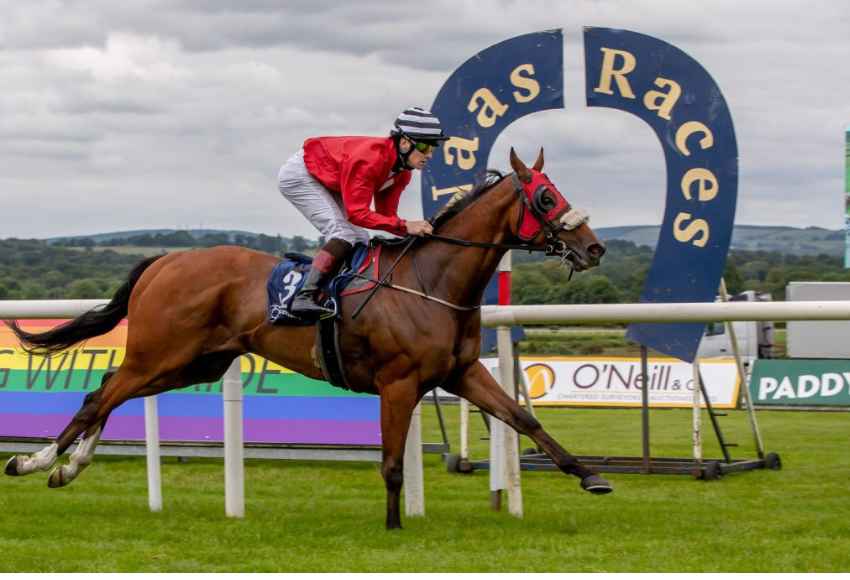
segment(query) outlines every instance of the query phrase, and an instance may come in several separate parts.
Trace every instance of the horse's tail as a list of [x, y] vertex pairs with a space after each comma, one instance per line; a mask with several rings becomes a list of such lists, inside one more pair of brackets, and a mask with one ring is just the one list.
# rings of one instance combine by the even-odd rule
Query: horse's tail
[[6, 321], [20, 342], [23, 349], [27, 352], [39, 355], [50, 355], [65, 350], [86, 339], [104, 334], [115, 328], [128, 312], [128, 305], [133, 288], [145, 270], [163, 255], [157, 255], [143, 260], [135, 266], [124, 283], [117, 291], [109, 303], [104, 306], [95, 308], [57, 327], [42, 333], [29, 333], [20, 328], [17, 321]]

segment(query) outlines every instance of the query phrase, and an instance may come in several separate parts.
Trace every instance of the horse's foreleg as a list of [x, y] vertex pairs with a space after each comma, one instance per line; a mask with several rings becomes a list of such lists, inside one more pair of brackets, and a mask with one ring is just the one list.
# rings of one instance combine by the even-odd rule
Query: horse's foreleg
[[403, 459], [406, 440], [413, 410], [419, 399], [417, 389], [418, 385], [410, 381], [399, 381], [381, 389], [381, 417], [383, 462], [382, 463], [382, 474], [385, 481], [387, 495], [386, 529], [401, 529], [400, 508], [400, 497], [403, 480]]
[[591, 471], [563, 448], [545, 431], [537, 420], [509, 397], [481, 363], [477, 362], [468, 369], [454, 387], [447, 388], [513, 428], [517, 431], [531, 438], [553, 461], [564, 473], [574, 475], [580, 478], [582, 487], [586, 490], [595, 493], [607, 493], [613, 490], [608, 482]]

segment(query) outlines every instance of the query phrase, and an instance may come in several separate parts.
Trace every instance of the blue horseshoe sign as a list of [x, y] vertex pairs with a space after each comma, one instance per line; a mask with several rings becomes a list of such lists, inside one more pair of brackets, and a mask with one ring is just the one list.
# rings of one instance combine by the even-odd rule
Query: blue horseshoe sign
[[[677, 48], [659, 39], [630, 31], [602, 28], [586, 28], [584, 32], [587, 104], [591, 107], [610, 107], [634, 114], [647, 123], [657, 135], [665, 156], [667, 173], [666, 207], [653, 260], [640, 299], [641, 303], [714, 302], [725, 264], [732, 236], [737, 197], [738, 169], [737, 145], [731, 116], [723, 95], [711, 76], [699, 63]], [[672, 324], [642, 323], [629, 325], [627, 336], [638, 343], [689, 362], [694, 360], [706, 323], [684, 323]]]
[[[587, 105], [619, 109], [637, 115], [651, 126], [660, 140], [667, 164], [666, 206], [659, 240], [640, 302], [708, 302], [714, 299], [731, 241], [737, 193], [737, 148], [731, 116], [719, 88], [705, 69], [681, 50], [658, 39], [629, 31], [603, 28], [584, 29]], [[504, 128], [517, 119], [539, 111], [563, 108], [563, 35], [560, 29], [517, 36], [492, 46], [470, 58], [453, 73], [438, 94], [431, 109], [442, 121], [449, 139], [423, 173], [421, 194], [424, 216], [432, 215], [457, 192], [470, 189], [484, 174], [492, 145]], [[695, 357], [705, 324], [631, 324], [626, 336], [653, 349], [691, 362]], [[485, 304], [497, 303], [495, 279], [485, 293]]]

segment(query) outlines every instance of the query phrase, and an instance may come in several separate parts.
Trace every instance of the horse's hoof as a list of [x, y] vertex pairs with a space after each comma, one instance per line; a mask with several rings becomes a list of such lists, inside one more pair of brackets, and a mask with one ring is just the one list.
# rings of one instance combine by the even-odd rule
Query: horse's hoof
[[6, 475], [13, 476], [17, 476], [21, 475], [18, 470], [18, 456], [12, 456], [6, 463], [4, 471]]
[[581, 480], [581, 486], [584, 490], [594, 494], [600, 495], [609, 493], [613, 491], [612, 486], [604, 479], [597, 475], [590, 475]]
[[48, 481], [48, 488], [57, 488], [62, 487], [67, 484], [64, 480], [62, 473], [62, 467], [60, 466], [53, 469], [49, 476]]

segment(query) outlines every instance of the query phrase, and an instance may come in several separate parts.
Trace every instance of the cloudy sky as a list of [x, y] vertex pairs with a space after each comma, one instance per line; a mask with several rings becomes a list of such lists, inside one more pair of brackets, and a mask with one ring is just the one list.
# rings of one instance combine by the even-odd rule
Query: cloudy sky
[[[455, 68], [479, 50], [518, 34], [562, 27], [565, 40], [565, 109], [528, 116], [503, 131], [490, 157], [490, 167], [507, 168], [507, 148], [513, 144], [528, 159], [541, 144], [547, 149], [547, 172], [572, 201], [590, 210], [594, 227], [659, 223], [663, 212], [665, 180], [662, 154], [654, 135], [642, 121], [621, 112], [585, 106], [582, 31], [583, 26], [623, 28], [658, 37], [689, 53], [711, 73], [729, 102], [736, 129], [741, 163], [737, 224], [841, 227], [843, 207], [844, 133], [850, 122], [850, 2], [835, 1], [494, 1], [432, 0], [428, 2], [285, 0], [0, 0], [0, 238], [72, 235], [144, 228], [226, 228], [285, 235], [317, 235], [276, 191], [277, 170], [308, 136], [324, 134], [385, 134], [397, 112], [410, 105], [430, 106], [438, 90]], [[402, 202], [401, 217], [421, 216], [417, 178]]]

